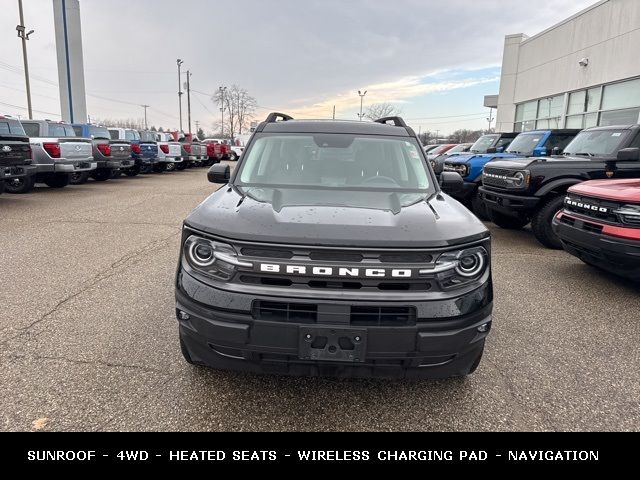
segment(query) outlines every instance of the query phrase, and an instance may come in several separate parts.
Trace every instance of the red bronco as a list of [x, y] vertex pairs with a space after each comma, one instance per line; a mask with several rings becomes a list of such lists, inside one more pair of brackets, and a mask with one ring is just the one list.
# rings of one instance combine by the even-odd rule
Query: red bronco
[[577, 184], [568, 190], [564, 203], [564, 209], [553, 219], [553, 229], [560, 239], [565, 250], [588, 264], [635, 281], [640, 281], [640, 179], [620, 179], [616, 180], [595, 180]]

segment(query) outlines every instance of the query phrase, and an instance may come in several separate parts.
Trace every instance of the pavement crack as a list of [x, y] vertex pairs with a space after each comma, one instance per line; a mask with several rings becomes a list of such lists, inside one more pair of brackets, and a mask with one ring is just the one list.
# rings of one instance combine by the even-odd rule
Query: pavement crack
[[99, 272], [90, 279], [79, 286], [77, 291], [70, 294], [61, 300], [52, 308], [35, 320], [26, 326], [19, 329], [17, 334], [5, 340], [0, 341], [0, 345], [4, 346], [10, 342], [26, 334], [39, 324], [59, 311], [65, 305], [72, 300], [76, 298], [100, 283], [116, 275], [125, 269], [137, 264], [150, 250], [156, 251], [161, 248], [171, 245], [171, 240], [182, 233], [180, 229], [170, 235], [157, 240], [153, 240], [138, 249], [123, 256], [105, 269]]
[[134, 364], [108, 362], [101, 360], [85, 360], [73, 359], [61, 356], [32, 355], [16, 354], [7, 355], [11, 361], [26, 359], [57, 361], [62, 361], [77, 365], [90, 365], [117, 368], [122, 368], [133, 369], [148, 373], [154, 373], [162, 375], [167, 375], [166, 371], [161, 370]]

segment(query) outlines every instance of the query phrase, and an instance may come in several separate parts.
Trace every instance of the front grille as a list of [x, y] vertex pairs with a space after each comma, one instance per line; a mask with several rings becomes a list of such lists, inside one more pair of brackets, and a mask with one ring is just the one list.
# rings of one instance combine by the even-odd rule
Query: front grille
[[603, 230], [603, 226], [601, 225], [585, 221], [577, 220], [574, 218], [567, 215], [563, 215], [560, 220], [560, 222], [570, 226], [584, 230], [592, 233], [601, 234]]
[[[412, 326], [416, 324], [416, 308], [409, 306], [351, 306], [346, 308], [344, 314], [333, 314], [338, 317], [333, 323], [346, 323], [347, 317], [351, 326]], [[319, 306], [316, 304], [262, 301], [255, 301], [252, 308], [252, 317], [257, 320], [288, 323], [296, 323], [311, 324], [318, 323]]]
[[513, 177], [518, 170], [502, 169], [501, 168], [485, 167], [483, 173], [482, 181], [483, 185], [488, 186], [502, 188], [507, 188], [508, 184], [506, 179], [499, 177]]
[[356, 281], [352, 281], [337, 279], [326, 280], [308, 277], [274, 277], [246, 274], [242, 274], [239, 279], [241, 283], [252, 285], [256, 285], [305, 288], [316, 289], [378, 290], [387, 291], [429, 291], [433, 287], [432, 283], [423, 279], [417, 279], [411, 282], [403, 281], [387, 281], [383, 282], [373, 279], [359, 279]]
[[613, 224], [620, 225], [620, 221], [614, 211], [620, 208], [623, 204], [617, 202], [569, 194], [565, 199], [565, 203], [564, 207], [567, 212]]

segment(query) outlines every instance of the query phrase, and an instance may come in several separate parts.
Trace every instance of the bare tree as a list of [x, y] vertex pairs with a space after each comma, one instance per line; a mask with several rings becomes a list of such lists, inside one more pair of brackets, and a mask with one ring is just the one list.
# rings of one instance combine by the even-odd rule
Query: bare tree
[[101, 125], [120, 128], [126, 128], [142, 130], [144, 129], [144, 119], [135, 119], [131, 118], [127, 119], [119, 119], [105, 118], [101, 119], [97, 118], [94, 121], [95, 124]]
[[235, 84], [223, 92], [218, 89], [211, 100], [224, 110], [224, 129], [228, 132], [231, 139], [235, 138], [236, 134], [242, 134], [243, 130], [248, 129], [257, 105], [256, 99], [250, 95], [246, 90]]
[[402, 114], [402, 110], [397, 107], [393, 104], [388, 102], [383, 102], [385, 103], [380, 103], [369, 106], [365, 112], [365, 117], [373, 121], [381, 118], [393, 116], [399, 116]]
[[478, 130], [460, 129], [453, 132], [449, 137], [449, 141], [453, 143], [470, 143], [474, 142], [483, 135], [484, 131], [482, 130]]

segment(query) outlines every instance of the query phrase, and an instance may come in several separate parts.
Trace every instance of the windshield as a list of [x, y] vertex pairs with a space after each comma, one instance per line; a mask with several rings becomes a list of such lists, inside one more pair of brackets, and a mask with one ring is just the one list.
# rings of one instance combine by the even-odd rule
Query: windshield
[[521, 134], [516, 137], [505, 152], [509, 153], [526, 156], [531, 156], [534, 150], [538, 145], [542, 139], [544, 135], [543, 133], [535, 133], [531, 134]]
[[138, 132], [134, 130], [125, 130], [125, 140], [133, 141], [136, 140], [140, 140], [140, 136]]
[[144, 131], [140, 133], [140, 137], [143, 142], [155, 142], [155, 133], [153, 132], [148, 131]]
[[472, 146], [470, 151], [474, 153], [487, 153], [487, 150], [493, 146], [496, 141], [499, 137], [499, 135], [484, 135], [475, 142]]
[[439, 155], [443, 153], [449, 149], [450, 147], [450, 145], [441, 145], [436, 148], [428, 152], [431, 155]]
[[564, 150], [565, 155], [615, 156], [621, 143], [628, 135], [628, 131], [621, 129], [614, 129], [610, 130], [604, 130], [584, 131], [578, 134], [568, 146]]
[[63, 124], [54, 124], [50, 123], [48, 126], [49, 134], [50, 137], [76, 137], [76, 133], [71, 125]]
[[4, 120], [0, 120], [0, 134], [26, 135], [24, 130], [20, 122], [11, 120], [6, 120], [2, 119]]
[[[425, 163], [419, 152], [419, 146], [413, 138], [358, 136], [350, 134], [300, 134], [278, 135], [263, 134], [252, 145], [236, 179], [236, 185], [251, 187], [295, 188], [320, 189], [329, 191], [346, 190], [417, 192], [424, 194], [432, 191]], [[402, 204], [409, 199], [401, 199]]]
[[468, 144], [461, 144], [454, 147], [446, 152], [447, 155], [451, 154], [456, 153], [464, 152], [469, 146]]
[[109, 131], [104, 127], [89, 126], [89, 132], [93, 139], [110, 139], [111, 137]]

